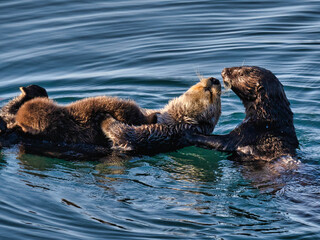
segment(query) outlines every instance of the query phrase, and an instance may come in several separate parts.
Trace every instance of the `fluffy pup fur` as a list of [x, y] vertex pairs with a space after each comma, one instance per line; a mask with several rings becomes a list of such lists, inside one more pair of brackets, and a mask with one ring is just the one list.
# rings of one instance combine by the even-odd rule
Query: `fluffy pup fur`
[[150, 124], [156, 121], [155, 113], [146, 116], [143, 111], [134, 101], [121, 99], [114, 97], [101, 96], [97, 97], [88, 98], [77, 101], [66, 106], [59, 105], [52, 100], [45, 98], [36, 98], [27, 102], [21, 106], [16, 115], [16, 125], [20, 127], [23, 132], [37, 136], [43, 139], [56, 142], [79, 143], [83, 143], [103, 145], [108, 145], [100, 126], [102, 121], [111, 117], [117, 121], [132, 125]]
[[112, 118], [109, 118], [102, 122], [101, 127], [107, 138], [111, 139], [113, 144], [113, 149], [119, 149], [123, 151], [130, 151], [136, 153], [151, 153], [169, 151], [184, 147], [189, 145], [183, 137], [186, 132], [192, 132], [204, 134], [208, 134], [212, 132], [219, 119], [221, 112], [221, 104], [220, 100], [221, 88], [220, 82], [214, 78], [201, 79], [201, 80], [187, 91], [179, 97], [172, 100], [162, 109], [157, 114], [157, 123], [148, 125], [134, 126], [122, 123]]
[[12, 100], [2, 108], [1, 107], [0, 113], [0, 117], [6, 124], [5, 128], [12, 128], [15, 124], [15, 117], [17, 112], [22, 105], [26, 102], [37, 97], [43, 97], [47, 99], [48, 95], [45, 89], [37, 85], [30, 85], [26, 87], [21, 87], [20, 86], [21, 94]]

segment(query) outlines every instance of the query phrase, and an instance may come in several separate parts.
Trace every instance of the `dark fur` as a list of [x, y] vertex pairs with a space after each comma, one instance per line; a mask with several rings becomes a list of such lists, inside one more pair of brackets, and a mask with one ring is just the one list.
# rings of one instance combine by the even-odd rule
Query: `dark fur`
[[35, 85], [30, 85], [26, 87], [20, 87], [20, 89], [22, 93], [7, 104], [0, 110], [0, 114], [1, 122], [5, 122], [5, 124], [1, 124], [1, 130], [3, 131], [7, 128], [11, 128], [14, 126], [15, 122], [15, 117], [17, 112], [22, 105], [26, 102], [34, 98], [39, 97], [48, 97], [48, 95], [45, 89], [39, 86]]
[[[59, 156], [78, 155], [73, 153], [85, 154], [100, 156], [109, 152], [111, 148], [136, 154], [150, 154], [177, 149], [190, 144], [182, 137], [185, 131], [190, 131], [205, 134], [212, 132], [219, 118], [221, 111], [220, 99], [221, 87], [220, 82], [213, 78], [202, 79], [178, 98], [172, 100], [161, 110], [148, 110], [140, 109], [134, 102], [108, 97], [99, 97], [84, 99], [66, 106], [61, 106], [46, 98], [36, 98], [22, 105], [16, 115], [16, 126], [23, 130], [13, 132], [0, 142], [7, 144], [14, 139], [14, 143], [21, 142], [27, 152], [35, 152], [40, 151], [52, 156]], [[42, 140], [48, 140], [52, 143], [47, 143]]]
[[65, 106], [59, 105], [51, 100], [44, 98], [36, 98], [28, 102], [21, 106], [16, 115], [16, 125], [20, 127], [25, 132], [49, 141], [72, 143], [84, 143], [104, 145], [109, 145], [101, 129], [101, 122], [107, 118], [113, 118], [120, 122], [132, 125], [150, 124], [156, 121], [156, 115], [152, 114], [145, 116], [139, 106], [133, 101], [120, 99], [113, 97], [93, 97], [91, 98], [83, 99]]
[[282, 85], [276, 77], [271, 71], [258, 67], [243, 66], [243, 67], [226, 68], [222, 71], [222, 75], [225, 85], [230, 87], [239, 97], [242, 101], [245, 108], [246, 116], [243, 122], [227, 135], [214, 135], [208, 136], [200, 135], [186, 136], [191, 143], [201, 147], [215, 149], [228, 152], [235, 152], [243, 156], [248, 156], [259, 159], [270, 160], [285, 155], [294, 155], [299, 145], [293, 123], [293, 114], [290, 107]]

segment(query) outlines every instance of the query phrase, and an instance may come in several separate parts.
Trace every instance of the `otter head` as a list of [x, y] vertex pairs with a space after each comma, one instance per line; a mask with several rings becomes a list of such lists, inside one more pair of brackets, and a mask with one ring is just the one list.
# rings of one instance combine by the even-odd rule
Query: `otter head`
[[195, 124], [199, 125], [204, 124], [209, 124], [213, 127], [215, 126], [220, 116], [221, 112], [221, 104], [220, 100], [221, 90], [221, 83], [216, 79], [211, 77], [202, 79], [198, 83], [193, 86], [182, 95], [180, 97], [176, 98], [169, 102], [165, 109], [173, 120], [175, 124], [178, 123]]
[[250, 115], [255, 118], [264, 118], [270, 120], [277, 118], [284, 113], [287, 114], [292, 115], [289, 105], [290, 105], [284, 92], [283, 86], [274, 74], [270, 71], [263, 68], [252, 66], [244, 66], [240, 67], [224, 68], [221, 74], [226, 88], [231, 88], [238, 96], [242, 101], [246, 109], [247, 118]]
[[30, 85], [26, 87], [20, 87], [20, 91], [22, 92], [20, 96], [24, 97], [26, 101], [27, 100], [30, 100], [37, 97], [48, 97], [47, 91], [43, 88], [37, 85]]

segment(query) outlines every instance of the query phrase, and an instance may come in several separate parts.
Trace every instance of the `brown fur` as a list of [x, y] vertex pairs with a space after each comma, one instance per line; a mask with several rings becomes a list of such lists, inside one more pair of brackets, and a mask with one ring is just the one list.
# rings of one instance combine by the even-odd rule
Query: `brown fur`
[[245, 108], [246, 116], [243, 122], [228, 134], [224, 135], [214, 135], [208, 136], [198, 135], [188, 136], [189, 142], [201, 147], [236, 153], [243, 159], [256, 160], [256, 159], [269, 161], [276, 158], [287, 155], [295, 155], [296, 149], [299, 145], [293, 122], [293, 114], [290, 108], [290, 104], [285, 94], [282, 84], [272, 72], [266, 69], [254, 66], [243, 66], [241, 67], [225, 68], [222, 72], [223, 80], [226, 86], [232, 89], [242, 101]]
[[16, 124], [25, 132], [33, 135], [37, 135], [47, 140], [58, 142], [83, 143], [106, 145], [107, 143], [100, 127], [101, 122], [105, 119], [112, 117], [118, 121], [131, 125], [149, 124], [156, 121], [155, 113], [146, 116], [143, 111], [134, 101], [121, 99], [113, 97], [94, 97], [77, 101], [66, 106], [57, 105], [54, 101], [44, 98], [36, 98], [22, 105], [16, 116]]
[[135, 102], [109, 97], [97, 97], [84, 99], [65, 106], [58, 105], [54, 101], [44, 98], [36, 98], [22, 105], [17, 113], [16, 120], [16, 124], [25, 132], [41, 138], [56, 142], [83, 143], [95, 144], [109, 146], [111, 140], [113, 149], [118, 149], [126, 151], [132, 151], [140, 153], [146, 153], [171, 150], [186, 146], [181, 140], [181, 136], [186, 131], [190, 131], [198, 133], [207, 134], [211, 133], [219, 118], [221, 111], [220, 98], [221, 86], [219, 80], [212, 78], [203, 79], [178, 98], [171, 100], [162, 110], [145, 110], [138, 107]]
[[30, 85], [26, 87], [20, 87], [21, 93], [21, 94], [12, 100], [7, 104], [3, 107], [1, 108], [0, 113], [0, 118], [4, 121], [6, 126], [3, 128], [13, 128], [15, 125], [15, 117], [17, 112], [22, 105], [26, 102], [37, 97], [48, 97], [48, 95], [45, 89], [39, 86], [35, 85]]
[[203, 79], [191, 88], [181, 96], [170, 101], [157, 115], [157, 124], [137, 126], [132, 126], [122, 123], [110, 118], [102, 122], [102, 129], [106, 136], [113, 141], [113, 149], [119, 149], [123, 151], [132, 151], [138, 153], [150, 153], [167, 151], [176, 149], [189, 145], [181, 138], [187, 130], [196, 133], [208, 134], [212, 132], [221, 114], [221, 107], [220, 98], [221, 86], [218, 80], [213, 78]]

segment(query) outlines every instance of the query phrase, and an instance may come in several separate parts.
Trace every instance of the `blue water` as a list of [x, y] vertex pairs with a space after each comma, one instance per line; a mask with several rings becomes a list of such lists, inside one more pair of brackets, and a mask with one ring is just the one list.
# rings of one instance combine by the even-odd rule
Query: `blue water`
[[[218, 152], [191, 147], [170, 153], [125, 159], [114, 156], [96, 161], [69, 161], [27, 154], [18, 146], [2, 149], [0, 153], [0, 239], [286, 239], [320, 239], [320, 146], [320, 2], [316, 0], [299, 1], [295, 0], [259, 1], [234, 0], [188, 1], [148, 0], [128, 1], [71, 1], [10, 0], [0, 2], [0, 96], [2, 105], [18, 94], [18, 87], [37, 84], [47, 89], [50, 97], [63, 104], [88, 96], [109, 95], [134, 99], [144, 108], [161, 108], [167, 101], [180, 94], [197, 81], [197, 73], [220, 78], [220, 72], [225, 67], [244, 65], [257, 65], [272, 70], [283, 84], [294, 114], [295, 125], [300, 145], [298, 156], [301, 163], [287, 169], [293, 160], [285, 159], [282, 166], [265, 165], [258, 167], [238, 163], [228, 159], [228, 155]], [[244, 108], [234, 93], [228, 92], [222, 96], [222, 116], [215, 130], [218, 134], [230, 132], [244, 117]]]

